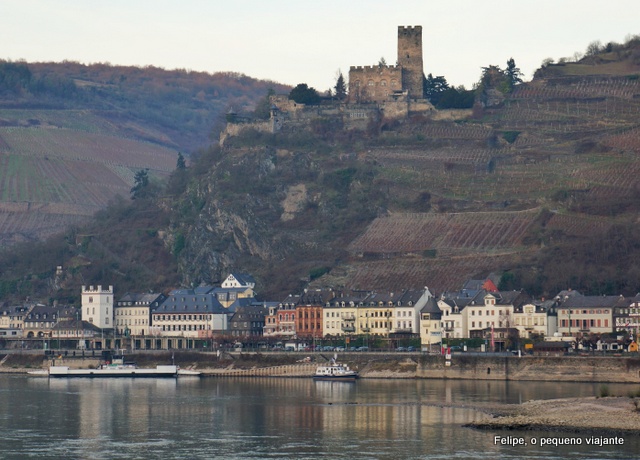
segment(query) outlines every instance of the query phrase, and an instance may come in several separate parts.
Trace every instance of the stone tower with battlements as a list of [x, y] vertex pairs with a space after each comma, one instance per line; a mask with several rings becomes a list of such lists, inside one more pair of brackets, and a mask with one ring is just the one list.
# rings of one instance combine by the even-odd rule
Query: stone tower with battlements
[[402, 100], [409, 101], [424, 100], [423, 81], [422, 26], [398, 26], [398, 52], [396, 65], [351, 66], [349, 73], [349, 102], [354, 103], [383, 103]]
[[398, 26], [398, 39], [397, 64], [402, 67], [402, 87], [409, 91], [409, 97], [413, 99], [422, 99], [424, 94], [423, 91], [423, 72], [422, 26], [407, 27], [403, 26]]

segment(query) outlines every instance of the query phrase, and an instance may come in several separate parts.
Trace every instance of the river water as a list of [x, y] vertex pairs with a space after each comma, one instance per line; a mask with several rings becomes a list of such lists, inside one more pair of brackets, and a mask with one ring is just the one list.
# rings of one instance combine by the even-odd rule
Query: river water
[[[492, 459], [500, 458], [613, 459], [639, 458], [640, 442], [637, 436], [625, 436], [624, 445], [595, 447], [585, 445], [568, 447], [506, 446], [495, 443], [494, 436], [523, 436], [527, 439], [556, 436], [577, 438], [576, 434], [495, 432], [474, 430], [460, 426], [481, 416], [466, 406], [471, 404], [495, 402], [519, 403], [525, 400], [597, 395], [599, 384], [420, 380], [361, 380], [356, 383], [334, 382], [314, 382], [310, 379], [252, 378], [109, 379], [56, 379], [3, 375], [0, 379], [0, 459], [213, 459], [315, 459], [319, 458], [380, 459]], [[609, 384], [612, 393], [625, 395], [635, 387]], [[450, 405], [444, 408], [432, 403]]]

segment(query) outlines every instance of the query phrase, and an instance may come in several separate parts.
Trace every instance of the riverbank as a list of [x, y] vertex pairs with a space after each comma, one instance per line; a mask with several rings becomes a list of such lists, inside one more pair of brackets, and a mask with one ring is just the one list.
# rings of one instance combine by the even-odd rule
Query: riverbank
[[488, 413], [491, 417], [464, 426], [486, 430], [497, 430], [540, 431], [609, 435], [640, 434], [640, 398], [630, 395], [626, 396], [574, 398], [530, 401], [516, 405], [503, 405], [490, 408], [476, 408], [482, 412]]
[[[640, 359], [635, 355], [619, 357], [568, 356], [564, 357], [516, 356], [486, 356], [454, 354], [451, 360], [445, 360], [444, 356], [415, 353], [347, 353], [339, 353], [338, 359], [358, 371], [362, 378], [397, 379], [432, 379], [510, 381], [584, 382], [599, 383], [640, 383]], [[244, 376], [303, 377], [313, 375], [313, 367], [327, 362], [333, 357], [333, 353], [303, 353], [299, 352], [265, 353], [221, 353], [186, 351], [138, 351], [127, 354], [127, 358], [142, 367], [154, 367], [160, 364], [176, 364], [185, 369], [197, 370], [206, 376]], [[46, 368], [54, 362], [74, 368], [90, 368], [99, 364], [99, 353], [87, 353], [83, 356], [73, 356], [70, 351], [66, 356], [59, 356], [47, 361], [42, 354], [0, 354], [0, 373], [7, 372], [11, 373]]]

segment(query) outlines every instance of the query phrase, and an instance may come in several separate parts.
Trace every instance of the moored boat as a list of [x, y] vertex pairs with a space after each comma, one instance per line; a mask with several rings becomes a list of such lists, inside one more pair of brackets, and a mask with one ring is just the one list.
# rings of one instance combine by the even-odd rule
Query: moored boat
[[114, 356], [111, 361], [105, 363], [96, 368], [84, 369], [70, 368], [69, 366], [59, 365], [50, 366], [48, 370], [36, 371], [29, 372], [30, 375], [34, 375], [47, 376], [53, 378], [66, 378], [73, 377], [96, 378], [114, 378], [118, 377], [139, 378], [168, 378], [182, 376], [200, 376], [200, 372], [191, 370], [181, 369], [176, 365], [158, 365], [154, 368], [139, 368], [135, 363], [125, 362], [123, 356]]
[[338, 364], [333, 358], [328, 365], [322, 365], [317, 367], [315, 375], [312, 377], [317, 381], [343, 381], [354, 382], [358, 377], [358, 373], [355, 371], [350, 369], [348, 365], [339, 363]]

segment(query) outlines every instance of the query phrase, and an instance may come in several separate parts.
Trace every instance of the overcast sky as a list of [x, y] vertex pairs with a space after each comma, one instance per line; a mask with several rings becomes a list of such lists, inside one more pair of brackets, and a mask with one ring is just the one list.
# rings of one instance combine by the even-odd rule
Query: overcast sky
[[640, 34], [640, 0], [322, 0], [102, 0], [0, 0], [0, 60], [55, 61], [71, 60], [85, 63], [108, 62], [114, 65], [151, 65], [168, 69], [180, 68], [208, 72], [231, 71], [292, 85], [303, 82], [323, 91], [334, 85], [338, 69], [347, 76], [350, 65], [374, 65], [383, 56], [389, 65], [396, 62], [398, 25], [421, 25], [423, 30], [424, 69], [426, 74], [443, 75], [450, 84], [470, 86], [479, 79], [481, 67], [493, 64], [503, 67], [512, 56], [528, 81], [543, 59], [566, 57], [585, 50], [588, 44], [596, 40], [622, 42], [630, 35]]

